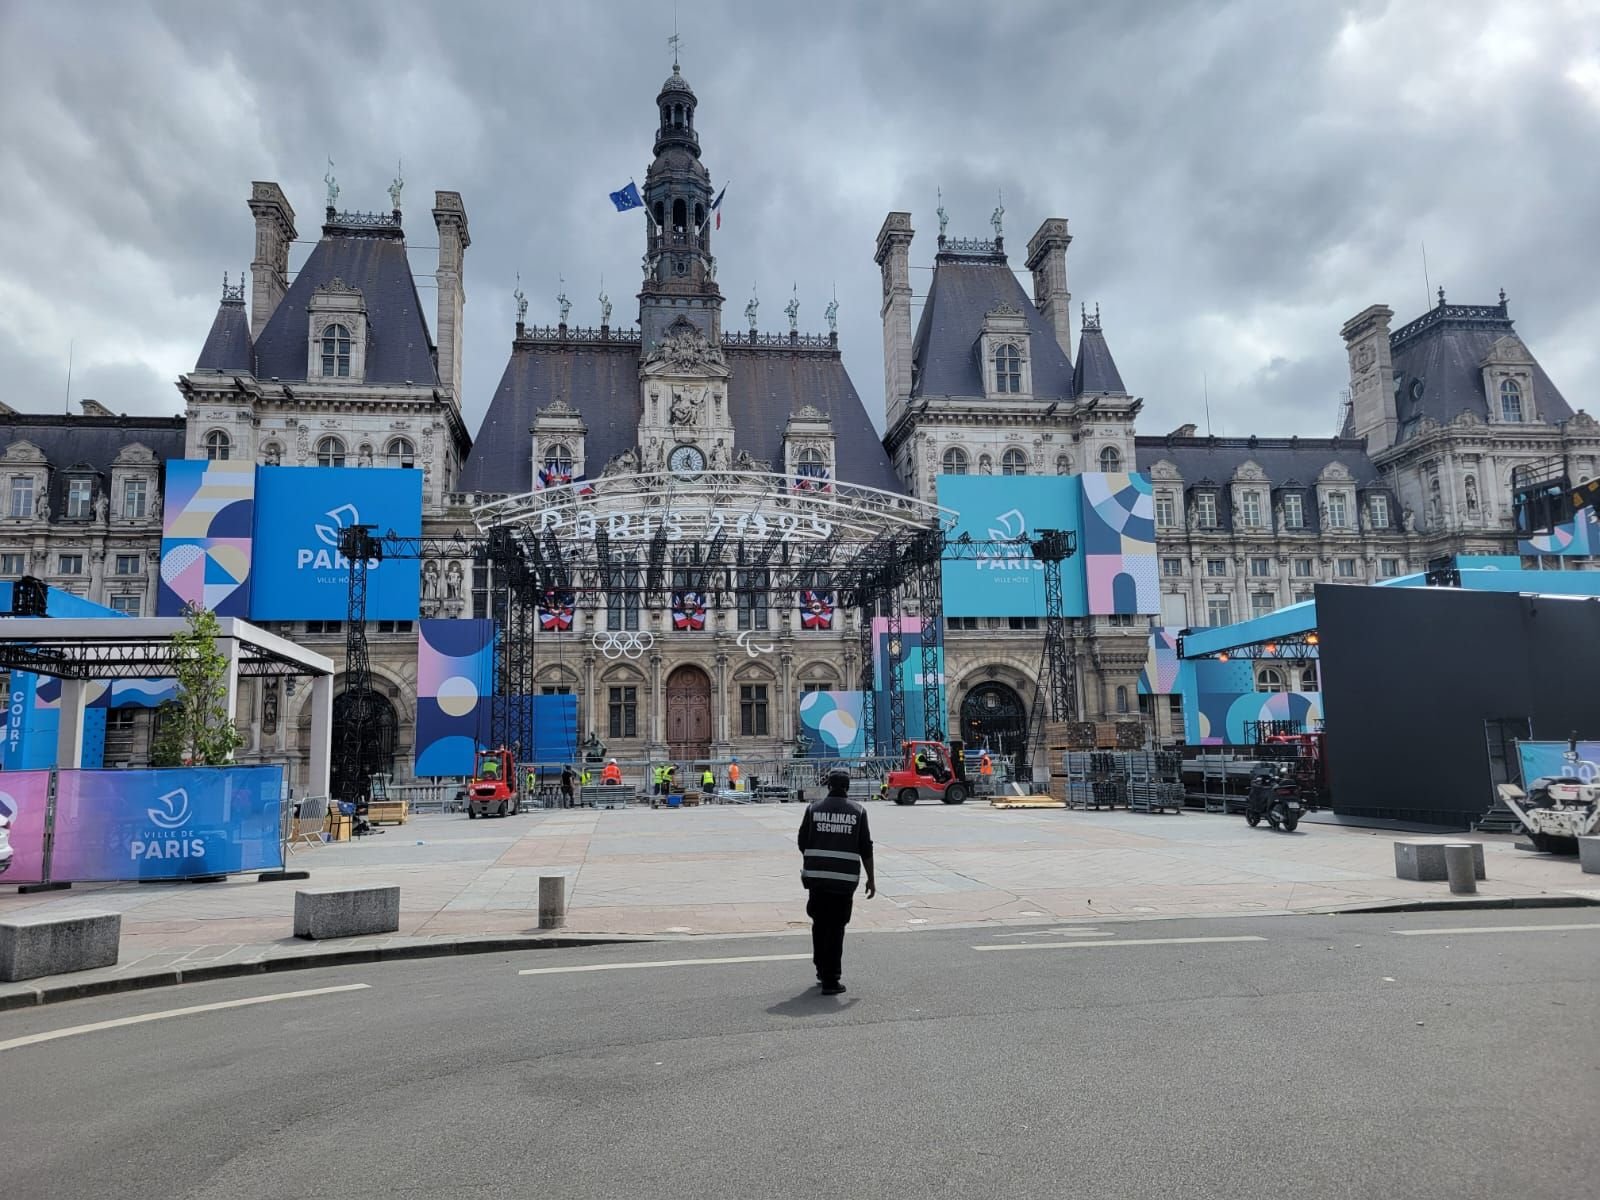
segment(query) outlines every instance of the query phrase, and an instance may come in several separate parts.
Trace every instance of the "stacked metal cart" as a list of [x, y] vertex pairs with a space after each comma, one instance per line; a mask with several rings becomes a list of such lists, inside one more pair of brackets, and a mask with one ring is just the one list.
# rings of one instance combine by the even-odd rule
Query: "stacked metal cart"
[[1184, 790], [1181, 780], [1181, 758], [1175, 751], [1120, 751], [1070, 751], [1063, 753], [1066, 777], [1065, 800], [1070, 809], [1091, 809], [1126, 807], [1131, 811], [1151, 813], [1183, 810]]

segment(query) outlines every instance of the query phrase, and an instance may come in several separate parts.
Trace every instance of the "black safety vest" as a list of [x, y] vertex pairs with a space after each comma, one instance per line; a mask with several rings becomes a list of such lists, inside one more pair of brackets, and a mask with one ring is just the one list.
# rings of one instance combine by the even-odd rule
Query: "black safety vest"
[[863, 864], [872, 861], [872, 845], [866, 811], [863, 806], [845, 797], [830, 796], [810, 804], [803, 818], [798, 835], [798, 845], [803, 855], [802, 883], [807, 887], [821, 891], [846, 894], [853, 893], [859, 883]]

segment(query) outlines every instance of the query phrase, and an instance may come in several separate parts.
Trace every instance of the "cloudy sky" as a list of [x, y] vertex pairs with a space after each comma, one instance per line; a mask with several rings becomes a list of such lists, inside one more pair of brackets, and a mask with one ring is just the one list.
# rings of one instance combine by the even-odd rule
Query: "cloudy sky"
[[[1044, 217], [1070, 218], [1073, 297], [1099, 306], [1125, 381], [1145, 400], [1144, 433], [1204, 420], [1204, 388], [1216, 433], [1330, 434], [1345, 373], [1340, 324], [1369, 303], [1388, 303], [1403, 322], [1425, 307], [1424, 268], [1454, 303], [1489, 302], [1505, 287], [1520, 331], [1574, 406], [1595, 409], [1600, 375], [1600, 6], [1589, 0], [1420, 0], [1337, 4], [1327, 0], [727, 4], [680, 0], [683, 72], [697, 91], [703, 154], [717, 184], [730, 183], [716, 249], [734, 326], [753, 285], [765, 328], [779, 330], [791, 285], [798, 285], [802, 328], [823, 329], [822, 308], [836, 287], [845, 359], [874, 419], [882, 423], [882, 360], [873, 238], [887, 210], [913, 212], [915, 264], [931, 264], [939, 187], [955, 234], [982, 235], [1002, 190], [1008, 243], [1019, 250]], [[562, 275], [579, 324], [597, 323], [601, 280], [623, 315], [639, 278], [640, 220], [613, 212], [605, 194], [646, 172], [673, 17], [671, 4], [428, 3], [0, 0], [0, 196], [0, 398], [18, 409], [61, 411], [73, 346], [72, 393], [126, 412], [178, 412], [174, 377], [192, 365], [215, 310], [222, 275], [249, 265], [254, 231], [245, 202], [252, 179], [279, 180], [295, 205], [301, 237], [316, 237], [330, 156], [345, 207], [380, 210], [401, 159], [415, 271], [432, 307], [432, 191], [458, 189], [469, 211], [465, 408], [475, 428], [508, 356], [518, 271], [536, 323], [553, 320]]]

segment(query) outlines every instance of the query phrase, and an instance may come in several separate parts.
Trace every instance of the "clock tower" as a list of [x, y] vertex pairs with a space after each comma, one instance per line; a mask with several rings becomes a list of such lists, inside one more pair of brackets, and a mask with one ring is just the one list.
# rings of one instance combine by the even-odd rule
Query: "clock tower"
[[642, 409], [638, 436], [641, 464], [645, 470], [669, 470], [687, 482], [707, 470], [729, 470], [734, 460], [734, 427], [729, 402], [730, 371], [724, 350], [682, 315], [666, 327], [660, 340], [644, 352], [640, 367]]

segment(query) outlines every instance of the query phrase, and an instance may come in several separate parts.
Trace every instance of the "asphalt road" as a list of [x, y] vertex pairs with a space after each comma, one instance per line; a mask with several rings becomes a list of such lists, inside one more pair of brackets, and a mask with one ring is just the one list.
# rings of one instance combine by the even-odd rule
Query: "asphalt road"
[[823, 999], [810, 986], [809, 939], [781, 937], [609, 946], [275, 974], [0, 1013], [0, 1194], [13, 1197], [631, 1197], [1008, 1197], [1179, 1198], [1570, 1197], [1590, 1194], [1600, 1173], [1600, 909], [1171, 921], [850, 935], [846, 948], [847, 995]]

